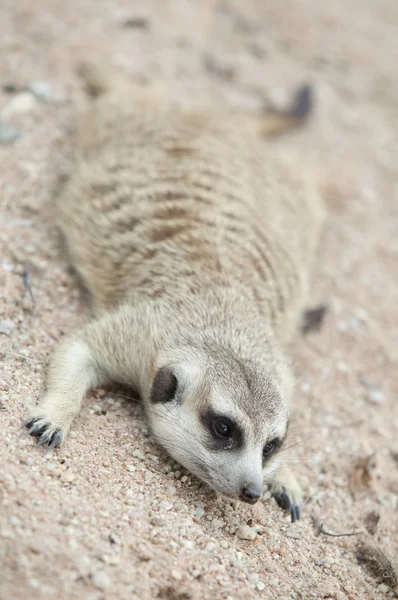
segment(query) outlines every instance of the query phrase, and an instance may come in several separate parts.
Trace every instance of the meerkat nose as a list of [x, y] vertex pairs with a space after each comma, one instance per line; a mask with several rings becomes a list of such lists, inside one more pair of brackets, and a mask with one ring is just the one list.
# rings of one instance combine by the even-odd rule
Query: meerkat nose
[[261, 492], [259, 488], [256, 487], [258, 486], [253, 485], [249, 485], [242, 488], [241, 492], [239, 497], [241, 501], [251, 504], [255, 504], [260, 498], [261, 496]]

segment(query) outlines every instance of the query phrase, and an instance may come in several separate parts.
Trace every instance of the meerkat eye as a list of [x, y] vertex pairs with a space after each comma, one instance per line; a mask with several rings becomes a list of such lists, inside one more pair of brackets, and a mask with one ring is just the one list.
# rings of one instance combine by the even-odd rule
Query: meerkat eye
[[263, 451], [263, 456], [264, 458], [269, 457], [274, 453], [278, 446], [279, 442], [277, 439], [276, 439], [269, 442], [264, 446]]
[[211, 426], [213, 431], [215, 435], [221, 438], [230, 438], [232, 433], [232, 427], [229, 421], [223, 418], [216, 418], [211, 422]]

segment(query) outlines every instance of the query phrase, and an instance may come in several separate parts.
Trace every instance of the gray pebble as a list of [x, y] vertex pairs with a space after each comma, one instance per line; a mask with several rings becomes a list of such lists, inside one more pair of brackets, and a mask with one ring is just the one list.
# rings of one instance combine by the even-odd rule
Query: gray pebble
[[200, 519], [204, 516], [205, 512], [203, 508], [201, 507], [196, 507], [195, 512], [196, 517], [199, 519]]
[[48, 83], [41, 81], [32, 81], [29, 86], [29, 89], [34, 95], [37, 99], [45, 103], [55, 103], [56, 99]]
[[365, 397], [368, 402], [378, 405], [383, 403], [384, 399], [384, 396], [382, 391], [377, 389], [372, 389], [374, 390], [368, 390]]
[[11, 126], [7, 126], [1, 123], [0, 124], [0, 144], [6, 144], [14, 142], [17, 139], [21, 136], [21, 132], [17, 129]]
[[9, 320], [2, 320], [4, 321], [0, 321], [0, 334], [2, 334], [9, 335], [14, 328], [15, 327], [15, 323], [13, 321]]

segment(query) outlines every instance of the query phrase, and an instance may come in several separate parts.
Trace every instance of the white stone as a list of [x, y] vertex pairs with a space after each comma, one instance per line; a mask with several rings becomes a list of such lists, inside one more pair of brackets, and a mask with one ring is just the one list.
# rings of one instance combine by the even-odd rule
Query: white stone
[[107, 574], [105, 572], [101, 571], [97, 571], [92, 574], [92, 579], [93, 585], [99, 589], [105, 590], [106, 589], [111, 585], [111, 581]]
[[252, 528], [247, 525], [240, 525], [236, 533], [237, 537], [240, 539], [252, 541], [256, 538], [257, 534], [256, 529]]
[[26, 113], [30, 111], [35, 107], [36, 103], [34, 96], [29, 92], [23, 92], [14, 96], [12, 100], [7, 104], [2, 113], [2, 118], [7, 118], [14, 115]]

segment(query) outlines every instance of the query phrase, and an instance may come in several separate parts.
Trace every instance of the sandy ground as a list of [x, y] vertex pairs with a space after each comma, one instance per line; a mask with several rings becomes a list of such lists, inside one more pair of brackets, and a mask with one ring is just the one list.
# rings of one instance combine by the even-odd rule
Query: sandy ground
[[[187, 0], [162, 1], [86, 0], [77, 3], [55, 0], [2, 0], [0, 6], [0, 122], [1, 247], [0, 358], [0, 599], [38, 598], [133, 599], [342, 599], [394, 597], [393, 589], [356, 559], [358, 540], [378, 539], [393, 556], [398, 552], [398, 414], [397, 391], [398, 325], [398, 5], [396, 0], [336, 0], [330, 3], [305, 0], [279, 2]], [[73, 68], [81, 55], [117, 64], [134, 78], [162, 81], [173, 98], [184, 103], [229, 103], [249, 109], [269, 100], [282, 106], [297, 85], [308, 81], [316, 85], [317, 111], [307, 128], [275, 142], [276, 147], [292, 152], [321, 178], [331, 213], [322, 246], [310, 305], [325, 301], [331, 306], [320, 331], [299, 337], [292, 351], [297, 379], [294, 407], [294, 442], [287, 460], [294, 465], [306, 493], [302, 521], [293, 525], [272, 500], [252, 508], [230, 506], [164, 456], [148, 436], [140, 405], [115, 395], [99, 391], [90, 395], [63, 450], [45, 453], [20, 436], [20, 424], [32, 402], [41, 394], [47, 356], [64, 333], [84, 322], [84, 307], [74, 280], [59, 255], [53, 220], [55, 195], [71, 165], [73, 128], [86, 100]], [[322, 521], [326, 530], [343, 533], [369, 530], [379, 515], [377, 532], [337, 538], [318, 533], [312, 517]], [[235, 531], [244, 523], [252, 527], [253, 540], [240, 540]], [[35, 306], [24, 284], [24, 268], [34, 294]]]

